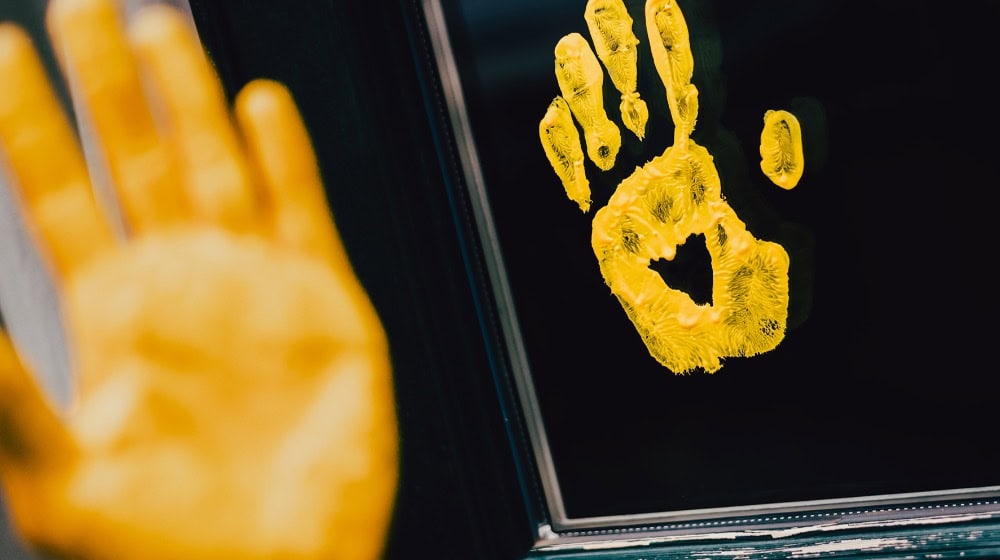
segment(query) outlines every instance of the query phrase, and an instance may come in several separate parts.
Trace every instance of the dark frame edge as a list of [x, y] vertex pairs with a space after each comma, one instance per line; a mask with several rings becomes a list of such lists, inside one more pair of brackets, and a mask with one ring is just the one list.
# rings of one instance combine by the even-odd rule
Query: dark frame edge
[[505, 339], [492, 289], [486, 260], [469, 190], [469, 186], [448, 104], [448, 96], [445, 92], [427, 19], [426, 3], [419, 0], [400, 0], [406, 14], [412, 55], [422, 87], [423, 100], [438, 142], [435, 148], [445, 179], [445, 185], [460, 244], [465, 258], [465, 271], [471, 284], [484, 341], [490, 355], [491, 372], [504, 415], [503, 421], [506, 429], [528, 515], [529, 528], [536, 544], [543, 542], [549, 530], [549, 514], [544, 493], [537, 475], [538, 469], [527, 430], [509, 355], [505, 349]]

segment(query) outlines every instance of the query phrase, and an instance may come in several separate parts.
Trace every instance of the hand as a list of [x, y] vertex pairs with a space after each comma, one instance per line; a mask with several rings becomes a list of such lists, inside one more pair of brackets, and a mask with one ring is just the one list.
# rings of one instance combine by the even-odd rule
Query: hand
[[[775, 349], [785, 336], [789, 303], [789, 254], [779, 243], [757, 239], [723, 196], [721, 180], [710, 152], [691, 138], [698, 116], [698, 89], [692, 81], [695, 65], [687, 25], [679, 4], [674, 0], [646, 0], [644, 14], [650, 53], [664, 87], [674, 130], [674, 143], [619, 183], [607, 203], [593, 217], [591, 244], [606, 284], [621, 304], [653, 358], [677, 375], [699, 370], [712, 374], [722, 367], [724, 358], [754, 356]], [[583, 130], [587, 158], [603, 172], [613, 168], [621, 143], [621, 133], [604, 109], [602, 62], [622, 99], [620, 108], [623, 124], [642, 141], [649, 111], [637, 92], [637, 44], [632, 18], [622, 0], [589, 0], [583, 14], [597, 53], [580, 33], [568, 33], [555, 45], [555, 74], [561, 93], [549, 105], [539, 125], [539, 136], [545, 153], [569, 197], [586, 213], [592, 205], [590, 187], [585, 172], [584, 146], [577, 131], [577, 123]], [[801, 135], [797, 118], [787, 111], [767, 111], [761, 139], [761, 168], [772, 182], [787, 190], [795, 187], [804, 169]], [[680, 246], [690, 241], [707, 249], [713, 270], [710, 301], [695, 301], [691, 294], [668, 285], [650, 263], [659, 260], [673, 261]]]
[[382, 552], [397, 482], [397, 437], [387, 341], [378, 317], [353, 272], [330, 217], [310, 140], [289, 92], [280, 84], [260, 79], [240, 91], [231, 115], [219, 81], [185, 19], [166, 6], [147, 7], [124, 29], [112, 0], [53, 0], [47, 21], [80, 114], [93, 128], [128, 234], [119, 240], [106, 213], [95, 201], [83, 156], [26, 33], [8, 23], [0, 28], [0, 153], [39, 246], [58, 282], [77, 385], [71, 408], [63, 417], [52, 411], [5, 336], [0, 333], [0, 472], [16, 528], [30, 544], [57, 557], [106, 560], [375, 558]]

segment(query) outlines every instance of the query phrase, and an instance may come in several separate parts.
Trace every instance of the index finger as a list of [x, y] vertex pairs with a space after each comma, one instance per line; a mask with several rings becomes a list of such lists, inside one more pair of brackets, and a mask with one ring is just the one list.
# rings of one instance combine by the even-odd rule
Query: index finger
[[37, 234], [41, 250], [58, 276], [64, 277], [83, 263], [114, 245], [112, 231], [101, 212], [91, 190], [89, 176], [77, 139], [48, 80], [43, 66], [27, 33], [12, 24], [0, 24], [0, 98], [0, 155], [4, 156], [5, 169], [24, 204], [30, 228]]
[[27, 371], [5, 332], [0, 328], [0, 472], [3, 476], [5, 484], [9, 486], [13, 478], [20, 479], [52, 473], [67, 466], [77, 450], [69, 433], [52, 409], [32, 377]]

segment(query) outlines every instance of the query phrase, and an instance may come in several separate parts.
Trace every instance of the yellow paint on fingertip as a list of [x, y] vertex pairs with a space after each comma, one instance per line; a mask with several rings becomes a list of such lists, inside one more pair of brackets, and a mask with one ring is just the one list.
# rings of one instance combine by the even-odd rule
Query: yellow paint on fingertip
[[11, 80], [16, 80], [29, 70], [31, 60], [34, 56], [32, 51], [33, 45], [29, 36], [19, 27], [10, 23], [0, 22], [0, 74], [3, 78], [4, 87], [0, 91], [0, 118], [14, 115], [19, 108], [25, 93], [12, 86]]
[[6, 22], [0, 22], [0, 60], [9, 57], [26, 43], [30, 45], [31, 41], [27, 34], [18, 26], [12, 23]]
[[52, 34], [57, 34], [61, 29], [65, 29], [75, 25], [84, 23], [97, 13], [118, 14], [118, 5], [111, 0], [51, 0], [46, 9], [46, 22]]
[[290, 98], [290, 94], [285, 86], [275, 81], [267, 79], [256, 79], [244, 86], [238, 94], [236, 100], [236, 110], [260, 115], [276, 113], [281, 110], [283, 98]]
[[549, 162], [560, 179], [568, 197], [579, 205], [580, 209], [585, 213], [589, 210], [591, 202], [591, 191], [584, 169], [584, 154], [569, 106], [562, 97], [556, 97], [549, 106], [539, 125], [539, 134], [542, 145]]
[[187, 33], [188, 22], [172, 7], [162, 4], [153, 3], [145, 6], [136, 14], [129, 26], [130, 35], [134, 41], [141, 43], [147, 41], [155, 42], [162, 41], [170, 41], [172, 37], [179, 33]]
[[760, 166], [764, 174], [776, 185], [787, 190], [794, 188], [798, 183], [804, 171], [804, 159], [800, 123], [793, 113], [782, 110], [767, 110], [764, 117], [764, 124], [760, 138]]

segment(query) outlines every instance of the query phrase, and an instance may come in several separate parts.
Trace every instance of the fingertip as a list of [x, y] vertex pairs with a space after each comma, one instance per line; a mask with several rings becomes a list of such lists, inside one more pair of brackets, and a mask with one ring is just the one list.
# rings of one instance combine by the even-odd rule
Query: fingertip
[[[5, 22], [0, 24], [0, 79], [5, 84], [11, 84], [12, 80], [16, 84], [19, 80], [18, 76], [23, 70], [26, 55], [30, 55], [30, 51], [33, 47], [30, 39], [26, 32], [15, 24]], [[0, 89], [0, 118], [17, 110], [19, 103], [18, 89], [9, 86]]]
[[557, 56], [574, 56], [581, 51], [584, 45], [586, 45], [586, 39], [579, 33], [573, 32], [563, 36], [556, 44], [555, 51]]
[[0, 22], [0, 72], [7, 74], [23, 60], [25, 54], [29, 52], [34, 47], [32, 41], [28, 34], [18, 25], [8, 22]]
[[23, 118], [26, 104], [30, 104], [32, 100], [44, 94], [40, 89], [47, 85], [41, 63], [31, 38], [26, 31], [14, 23], [0, 23], [0, 147], [18, 134], [17, 123]]
[[268, 79], [256, 79], [244, 86], [237, 95], [236, 102], [236, 110], [241, 121], [272, 118], [294, 108], [294, 104], [290, 91], [282, 83]]
[[57, 37], [60, 33], [70, 30], [82, 24], [95, 14], [108, 11], [115, 12], [116, 6], [109, 0], [51, 0], [46, 11], [45, 21], [50, 34]]
[[[277, 150], [289, 157], [295, 154], [288, 150], [298, 151], [300, 156], [305, 153], [312, 153], [311, 145], [301, 115], [290, 91], [283, 83], [269, 79], [256, 79], [245, 85], [237, 95], [234, 108], [237, 120], [243, 132], [249, 136], [254, 148], [258, 151], [262, 151], [273, 153]], [[299, 161], [299, 156], [292, 160]]]
[[10, 22], [0, 22], [0, 57], [7, 57], [21, 49], [25, 43], [30, 44], [30, 39], [25, 31], [19, 26]]
[[179, 11], [171, 6], [163, 4], [149, 4], [138, 11], [129, 25], [129, 36], [133, 43], [140, 48], [172, 42], [179, 35], [189, 33], [188, 23]]

